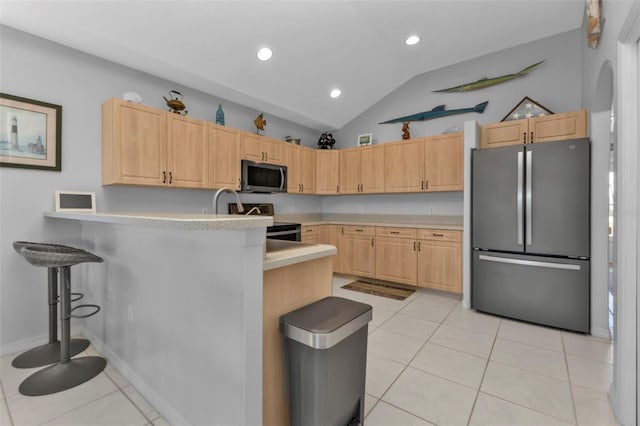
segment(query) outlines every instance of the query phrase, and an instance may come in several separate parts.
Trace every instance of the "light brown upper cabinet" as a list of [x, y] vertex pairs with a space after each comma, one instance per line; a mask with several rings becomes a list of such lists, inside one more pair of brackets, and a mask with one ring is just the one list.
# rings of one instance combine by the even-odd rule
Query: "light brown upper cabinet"
[[167, 112], [167, 126], [168, 130], [167, 147], [167, 167], [168, 173], [167, 184], [172, 186], [190, 188], [207, 188], [208, 174], [208, 132], [207, 123], [203, 121], [189, 118], [173, 113]]
[[208, 129], [209, 133], [209, 158], [208, 167], [209, 187], [216, 188], [228, 187], [238, 190], [240, 189], [240, 142], [241, 138], [238, 130], [209, 123]]
[[459, 191], [463, 189], [463, 133], [453, 133], [384, 144], [385, 150], [385, 192]]
[[384, 192], [384, 165], [385, 161], [384, 150], [384, 145], [376, 145], [340, 150], [339, 167], [340, 165], [339, 189], [340, 193], [380, 193]]
[[424, 191], [462, 191], [464, 188], [464, 162], [463, 158], [464, 136], [461, 132], [459, 133], [431, 136], [425, 138], [425, 162], [424, 175], [425, 179], [424, 186]]
[[488, 148], [521, 144], [546, 142], [587, 137], [587, 113], [585, 109], [571, 112], [554, 114], [539, 117], [488, 124], [481, 126], [480, 148]]
[[282, 165], [285, 165], [286, 161], [285, 154], [285, 142], [280, 141], [256, 134], [247, 133], [243, 133], [243, 158], [249, 160], [257, 162], [265, 162]]
[[102, 185], [120, 184], [201, 188], [207, 186], [207, 170], [206, 163], [208, 155], [207, 128], [205, 122], [188, 118], [157, 109], [116, 99], [112, 99], [102, 104]]
[[340, 155], [340, 151], [336, 150], [316, 150], [316, 180], [315, 184], [316, 190], [316, 194], [335, 194], [339, 193], [339, 186], [340, 182], [339, 178], [340, 174], [340, 168], [339, 163]]
[[285, 144], [285, 154], [287, 169], [287, 193], [296, 193], [311, 194], [315, 193], [316, 163], [316, 150], [306, 147], [293, 144]]

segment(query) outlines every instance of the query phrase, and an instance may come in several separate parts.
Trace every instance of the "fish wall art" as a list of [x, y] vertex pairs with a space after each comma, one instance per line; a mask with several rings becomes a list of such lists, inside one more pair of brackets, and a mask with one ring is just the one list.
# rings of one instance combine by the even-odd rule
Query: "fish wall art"
[[488, 100], [472, 107], [452, 110], [446, 110], [444, 105], [437, 106], [431, 110], [386, 121], [377, 124], [385, 124], [403, 122], [401, 123], [416, 121], [422, 121], [453, 115], [468, 113], [472, 112], [483, 113], [488, 104]]
[[514, 74], [508, 74], [492, 78], [483, 78], [471, 83], [468, 83], [452, 87], [433, 91], [434, 92], [464, 92], [481, 89], [503, 83], [528, 74], [532, 70], [544, 62], [546, 62], [543, 60], [527, 67]]

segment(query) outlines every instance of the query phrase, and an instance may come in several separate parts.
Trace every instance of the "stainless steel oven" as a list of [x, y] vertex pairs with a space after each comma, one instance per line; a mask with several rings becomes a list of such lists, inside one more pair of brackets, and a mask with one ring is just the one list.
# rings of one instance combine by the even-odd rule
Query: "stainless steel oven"
[[[266, 232], [266, 238], [269, 239], [296, 241], [301, 242], [301, 224], [297, 223], [281, 222], [275, 222], [272, 226], [267, 227]], [[243, 203], [244, 211], [251, 215], [274, 216], [274, 208], [272, 203], [251, 204], [247, 203]], [[235, 203], [229, 203], [229, 214], [239, 214], [237, 206]]]
[[267, 227], [266, 238], [271, 239], [294, 241], [301, 242], [301, 224], [293, 223], [279, 222], [275, 222], [273, 226]]

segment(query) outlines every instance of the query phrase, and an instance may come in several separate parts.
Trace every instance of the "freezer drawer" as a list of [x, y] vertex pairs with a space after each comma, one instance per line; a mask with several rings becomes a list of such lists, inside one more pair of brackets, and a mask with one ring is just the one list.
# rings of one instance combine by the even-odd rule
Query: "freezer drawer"
[[590, 283], [589, 260], [564, 259], [499, 253], [486, 251], [474, 251], [472, 263], [472, 307], [476, 310], [545, 325], [586, 333], [590, 332]]

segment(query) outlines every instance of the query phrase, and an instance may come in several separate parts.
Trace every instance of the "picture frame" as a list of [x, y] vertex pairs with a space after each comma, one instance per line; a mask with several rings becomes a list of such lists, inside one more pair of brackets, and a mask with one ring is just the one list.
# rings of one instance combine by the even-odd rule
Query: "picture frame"
[[372, 133], [365, 133], [367, 134], [362, 134], [358, 135], [357, 140], [357, 145], [360, 146], [367, 146], [372, 144]]
[[0, 167], [9, 167], [55, 171], [61, 171], [61, 134], [62, 106], [31, 99], [0, 93]]
[[534, 117], [554, 114], [553, 112], [539, 103], [526, 96], [500, 121], [502, 122], [515, 120]]
[[95, 192], [70, 191], [68, 190], [57, 190], [55, 193], [55, 212], [75, 212], [96, 213]]

